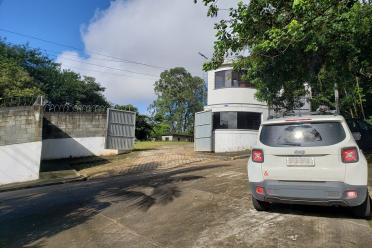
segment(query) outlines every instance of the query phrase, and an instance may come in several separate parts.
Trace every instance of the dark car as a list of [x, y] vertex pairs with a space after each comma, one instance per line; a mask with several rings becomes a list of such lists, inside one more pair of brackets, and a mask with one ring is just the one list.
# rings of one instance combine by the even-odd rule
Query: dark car
[[365, 121], [366, 120], [356, 119], [346, 119], [347, 123], [357, 143], [360, 148], [361, 149], [366, 152], [371, 152], [372, 150], [372, 125]]

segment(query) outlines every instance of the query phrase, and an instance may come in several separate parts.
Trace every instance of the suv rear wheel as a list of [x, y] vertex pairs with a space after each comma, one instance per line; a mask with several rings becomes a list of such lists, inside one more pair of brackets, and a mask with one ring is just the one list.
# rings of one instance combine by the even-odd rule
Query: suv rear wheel
[[267, 202], [262, 201], [258, 200], [252, 196], [252, 201], [254, 208], [258, 211], [265, 211], [269, 209], [270, 204]]
[[365, 218], [369, 219], [370, 218], [371, 210], [371, 200], [367, 191], [367, 197], [365, 201], [360, 205], [355, 207], [353, 207], [353, 213], [356, 217], [361, 218]]

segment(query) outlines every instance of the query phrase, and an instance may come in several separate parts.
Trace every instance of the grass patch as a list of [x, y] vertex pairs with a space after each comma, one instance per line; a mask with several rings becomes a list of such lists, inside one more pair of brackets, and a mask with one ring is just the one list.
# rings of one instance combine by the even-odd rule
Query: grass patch
[[134, 151], [152, 150], [165, 146], [173, 146], [180, 145], [191, 144], [191, 142], [181, 142], [163, 141], [139, 141], [134, 143]]

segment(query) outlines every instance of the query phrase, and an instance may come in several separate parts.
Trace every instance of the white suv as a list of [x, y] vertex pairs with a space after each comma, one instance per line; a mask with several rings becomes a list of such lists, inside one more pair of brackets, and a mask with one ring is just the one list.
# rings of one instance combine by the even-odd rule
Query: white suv
[[258, 211], [267, 210], [271, 202], [323, 205], [351, 206], [355, 216], [368, 218], [370, 214], [370, 201], [367, 184], [368, 178], [368, 164], [362, 152], [358, 147], [343, 117], [336, 115], [310, 115], [308, 116], [283, 118], [268, 120], [261, 125], [256, 146], [252, 150], [252, 154], [248, 162], [248, 175], [251, 188], [253, 205]]

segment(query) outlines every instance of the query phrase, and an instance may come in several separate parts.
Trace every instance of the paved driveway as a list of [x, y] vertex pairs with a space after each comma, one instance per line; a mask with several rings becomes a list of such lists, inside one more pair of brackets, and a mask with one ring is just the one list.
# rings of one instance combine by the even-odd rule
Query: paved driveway
[[[70, 161], [73, 167], [78, 170], [80, 174], [89, 177], [100, 177], [110, 175], [118, 175], [127, 173], [140, 172], [151, 168], [153, 170], [177, 168], [181, 166], [198, 163], [199, 164], [203, 164], [214, 161], [229, 160], [234, 157], [243, 155], [247, 156], [248, 152], [242, 152], [222, 154], [208, 153], [199, 153], [194, 151], [193, 143], [180, 144], [176, 144], [159, 146], [155, 149], [143, 150], [108, 158], [106, 157], [94, 158], [83, 158]], [[94, 162], [98, 159], [98, 163]]]
[[345, 209], [340, 208], [276, 205], [271, 212], [256, 212], [251, 205], [246, 177], [245, 160], [218, 162], [183, 168], [137, 175], [130, 175], [91, 181], [9, 192], [0, 194], [0, 247], [18, 247], [22, 246], [35, 247], [170, 247], [369, 247], [372, 243], [372, 229], [367, 221], [352, 218]]

